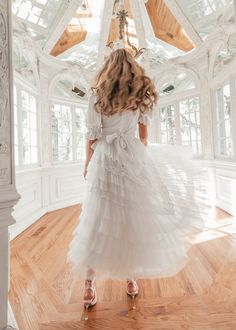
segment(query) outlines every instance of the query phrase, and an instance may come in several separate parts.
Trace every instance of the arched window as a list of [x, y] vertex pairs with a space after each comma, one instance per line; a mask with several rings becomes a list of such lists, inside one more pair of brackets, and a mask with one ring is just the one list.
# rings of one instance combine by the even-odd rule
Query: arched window
[[191, 146], [196, 154], [201, 154], [202, 150], [201, 142], [200, 121], [200, 108], [198, 84], [197, 85], [196, 78], [189, 72], [180, 72], [167, 74], [165, 80], [159, 89], [160, 97], [158, 111], [159, 116], [158, 125], [158, 142], [170, 144], [182, 144]]

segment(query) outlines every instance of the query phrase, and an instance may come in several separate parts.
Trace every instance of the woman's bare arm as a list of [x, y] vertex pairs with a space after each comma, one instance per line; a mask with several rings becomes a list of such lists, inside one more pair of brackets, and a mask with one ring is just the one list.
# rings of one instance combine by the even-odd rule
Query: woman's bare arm
[[139, 127], [139, 137], [141, 142], [146, 146], [147, 146], [148, 131], [147, 127], [148, 126], [141, 123], [138, 123]]
[[87, 139], [86, 142], [86, 157], [84, 170], [83, 174], [85, 179], [86, 178], [87, 172], [87, 168], [94, 151], [91, 147], [93, 144], [97, 139], [91, 140]]

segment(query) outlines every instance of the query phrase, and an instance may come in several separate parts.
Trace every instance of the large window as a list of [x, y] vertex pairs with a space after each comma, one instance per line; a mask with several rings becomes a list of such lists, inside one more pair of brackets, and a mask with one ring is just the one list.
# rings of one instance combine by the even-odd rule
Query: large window
[[198, 154], [202, 153], [201, 152], [201, 142], [200, 123], [199, 102], [199, 98], [197, 97], [193, 97], [195, 98], [190, 98], [179, 102], [180, 127], [181, 135], [181, 140], [183, 145], [187, 145], [192, 146], [193, 151]]
[[216, 118], [217, 136], [217, 153], [218, 155], [231, 157], [233, 154], [232, 128], [232, 120], [231, 105], [230, 88], [230, 84], [228, 83], [223, 86], [223, 87], [216, 90], [215, 97]]
[[169, 106], [164, 106], [160, 108], [160, 115], [161, 135], [161, 142], [164, 143], [172, 144], [176, 144], [176, 135], [175, 116], [175, 110], [174, 105], [167, 105]]
[[51, 109], [52, 127], [52, 141], [53, 161], [68, 161], [84, 159], [85, 155], [85, 110], [71, 105], [53, 104]]
[[27, 166], [34, 165], [38, 163], [38, 140], [37, 117], [37, 103], [36, 96], [24, 89], [18, 85], [14, 87], [14, 124], [15, 146], [15, 162], [17, 166]]
[[201, 154], [202, 150], [201, 145], [200, 120], [199, 101], [199, 97], [192, 97], [182, 100], [176, 101], [169, 105], [160, 106], [159, 110], [160, 126], [159, 124], [160, 132], [160, 142], [170, 144], [179, 144], [188, 145], [192, 147], [193, 151], [197, 154]]

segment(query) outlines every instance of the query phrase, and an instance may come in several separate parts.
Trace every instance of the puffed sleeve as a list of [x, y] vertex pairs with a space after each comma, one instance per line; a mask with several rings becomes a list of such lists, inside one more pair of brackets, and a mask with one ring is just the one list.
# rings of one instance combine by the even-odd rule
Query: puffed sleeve
[[94, 140], [100, 138], [102, 135], [102, 126], [101, 113], [98, 113], [95, 109], [94, 104], [96, 100], [94, 95], [91, 95], [89, 99], [88, 109], [86, 117], [86, 127], [87, 129], [86, 134], [86, 138], [90, 140]]
[[152, 110], [150, 110], [148, 111], [144, 113], [143, 114], [140, 110], [140, 114], [138, 119], [138, 123], [145, 124], [143, 125], [149, 126], [151, 124], [152, 114]]

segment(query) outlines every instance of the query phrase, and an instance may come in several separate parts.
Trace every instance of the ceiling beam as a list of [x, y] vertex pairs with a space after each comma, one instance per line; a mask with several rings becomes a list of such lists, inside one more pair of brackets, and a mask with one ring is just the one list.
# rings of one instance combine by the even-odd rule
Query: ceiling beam
[[147, 46], [146, 38], [145, 35], [145, 31], [141, 14], [140, 6], [140, 2], [136, 0], [130, 0], [130, 5], [136, 30], [137, 36], [139, 43], [139, 48], [146, 48]]
[[47, 40], [43, 49], [46, 53], [50, 53], [59, 39], [62, 35], [71, 19], [74, 15], [82, 3], [82, 0], [67, 0], [65, 5], [64, 6], [62, 11], [62, 15], [56, 19], [49, 37]]
[[202, 42], [202, 40], [199, 35], [196, 31], [184, 12], [183, 11], [179, 4], [178, 4], [176, 0], [164, 0], [164, 1], [166, 5], [175, 17], [186, 33], [192, 41], [196, 46], [200, 45]]
[[108, 39], [113, 9], [114, 4], [114, 0], [104, 0], [104, 7], [101, 22], [101, 29], [99, 41], [98, 50], [97, 67], [99, 67], [103, 62], [104, 58], [104, 54]]

